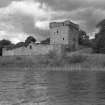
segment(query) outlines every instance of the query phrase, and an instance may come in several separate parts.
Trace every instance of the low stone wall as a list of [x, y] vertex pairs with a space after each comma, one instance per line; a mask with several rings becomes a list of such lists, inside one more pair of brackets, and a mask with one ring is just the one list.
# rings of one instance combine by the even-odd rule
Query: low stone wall
[[17, 48], [15, 49], [9, 50], [3, 49], [3, 56], [8, 56], [21, 55], [44, 55], [48, 53], [49, 53], [49, 51], [53, 50], [53, 45], [31, 45], [32, 47], [30, 50], [30, 46]]

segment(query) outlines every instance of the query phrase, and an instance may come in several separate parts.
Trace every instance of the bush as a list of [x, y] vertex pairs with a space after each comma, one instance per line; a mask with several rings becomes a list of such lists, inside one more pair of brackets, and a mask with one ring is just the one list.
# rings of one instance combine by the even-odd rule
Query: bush
[[101, 67], [105, 67], [105, 61], [103, 61], [99, 64], [101, 64]]
[[67, 57], [65, 58], [68, 63], [74, 63], [72, 64], [79, 63], [84, 63], [82, 62], [86, 61], [87, 57], [82, 55], [74, 55], [70, 57]]
[[47, 55], [47, 58], [52, 59], [53, 59], [57, 58], [57, 56], [55, 52], [54, 51], [50, 51]]
[[22, 58], [18, 56], [17, 55], [16, 60], [22, 60]]
[[0, 64], [0, 66], [7, 66], [7, 63], [3, 62]]
[[63, 66], [64, 64], [63, 65], [63, 60], [64, 59], [60, 58], [56, 57], [58, 58], [52, 60], [49, 64], [51, 66]]
[[47, 55], [46, 59], [44, 63], [48, 64], [50, 66], [61, 66], [62, 65], [63, 57], [57, 55], [54, 51], [50, 51]]
[[51, 59], [45, 58], [47, 59], [42, 59], [38, 60], [37, 65], [39, 64], [40, 65], [45, 65], [45, 66], [49, 65], [51, 61], [49, 60]]
[[72, 64], [83, 63], [85, 60], [86, 62], [87, 56], [80, 55], [76, 55], [70, 56], [69, 57], [65, 55], [61, 56], [57, 55], [56, 53], [51, 51], [52, 52], [48, 52], [50, 53], [46, 55], [46, 57], [40, 60], [39, 61], [38, 63], [43, 65], [46, 66], [53, 66], [57, 67], [66, 65], [67, 64]]

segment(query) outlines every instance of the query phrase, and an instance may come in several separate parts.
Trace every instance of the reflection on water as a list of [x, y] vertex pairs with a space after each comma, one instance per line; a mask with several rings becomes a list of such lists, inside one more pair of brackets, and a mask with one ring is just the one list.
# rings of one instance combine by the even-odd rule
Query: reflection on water
[[98, 104], [99, 105], [100, 105], [101, 102], [101, 105], [105, 105], [105, 72], [97, 72], [96, 75], [97, 86], [96, 89], [96, 101]]
[[105, 73], [103, 72], [93, 72], [83, 71], [67, 72], [47, 71], [39, 71], [33, 70], [21, 71], [21, 73], [19, 69], [19, 71], [0, 71], [0, 105], [5, 102], [8, 105], [8, 104], [13, 105], [104, 105], [105, 101]]

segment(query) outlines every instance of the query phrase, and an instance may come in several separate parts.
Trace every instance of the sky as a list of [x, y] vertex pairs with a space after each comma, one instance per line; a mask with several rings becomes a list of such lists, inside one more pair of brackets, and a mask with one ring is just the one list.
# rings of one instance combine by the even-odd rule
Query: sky
[[0, 0], [0, 40], [5, 38], [13, 42], [14, 43], [16, 43], [20, 41], [23, 41], [30, 35], [34, 36], [37, 40], [42, 40], [48, 37], [49, 37], [49, 30], [48, 32], [49, 27], [49, 23], [53, 21], [60, 20], [65, 20], [63, 19], [71, 20], [80, 25], [80, 28], [84, 30], [88, 33], [92, 33], [96, 31], [96, 24], [102, 20], [103, 19], [105, 19], [105, 0]]

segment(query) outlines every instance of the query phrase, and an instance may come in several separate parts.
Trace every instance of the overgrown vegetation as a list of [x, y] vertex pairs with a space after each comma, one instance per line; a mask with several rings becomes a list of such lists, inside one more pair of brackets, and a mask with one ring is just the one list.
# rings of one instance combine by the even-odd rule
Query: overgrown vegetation
[[6, 57], [1, 57], [0, 60], [0, 67], [9, 67], [7, 66], [12, 67], [16, 67], [14, 66], [21, 67], [62, 67], [68, 65], [75, 64], [79, 63], [79, 64], [84, 62], [85, 60], [86, 62], [86, 57], [82, 55], [76, 55], [70, 56], [64, 55], [60, 56], [58, 55], [54, 52], [50, 52], [50, 53], [44, 56], [22, 56]]
[[66, 61], [70, 64], [82, 63], [87, 60], [87, 56], [79, 55], [72, 55], [74, 56], [66, 57]]
[[62, 61], [63, 63], [63, 58], [58, 56], [57, 55], [55, 52], [51, 51], [45, 56], [45, 58], [40, 60], [39, 62], [41, 65], [50, 66], [62, 66], [63, 65]]
[[18, 61], [22, 60], [22, 58], [18, 56], [17, 55], [16, 60], [20, 60]]
[[76, 66], [78, 70], [78, 66], [82, 68], [89, 68], [90, 71], [90, 68], [96, 68], [100, 69], [101, 68], [105, 68], [105, 55], [103, 54], [81, 54], [77, 53], [75, 54], [65, 55], [61, 57], [60, 56], [58, 57], [55, 53], [51, 52], [47, 55], [45, 56], [39, 55], [41, 56], [16, 56], [12, 57], [14, 56], [8, 57], [10, 56], [6, 57], [0, 57], [0, 70], [2, 70], [2, 68], [6, 68], [6, 69], [14, 67], [17, 68], [35, 68], [33, 69], [40, 68], [44, 68], [48, 67], [49, 69], [54, 67], [55, 69], [55, 67], [63, 69], [64, 67], [68, 69], [69, 68], [75, 69]]
[[94, 52], [99, 53], [105, 53], [105, 19], [103, 20], [102, 21], [98, 23], [96, 27], [98, 27], [96, 28], [100, 30], [98, 31], [100, 32], [96, 33], [94, 41], [94, 47], [93, 45]]
[[88, 35], [87, 34], [84, 30], [80, 30], [79, 33], [79, 45], [81, 45], [87, 47], [92, 47], [91, 44], [91, 40], [90, 40]]
[[60, 55], [62, 56], [56, 54], [56, 53], [51, 51], [50, 53], [46, 55], [46, 58], [39, 61], [39, 63], [47, 66], [59, 66], [57, 67], [62, 66], [73, 64], [77, 64], [82, 63], [87, 60], [87, 56], [79, 55], [75, 55], [75, 54], [71, 56], [64, 55]]

